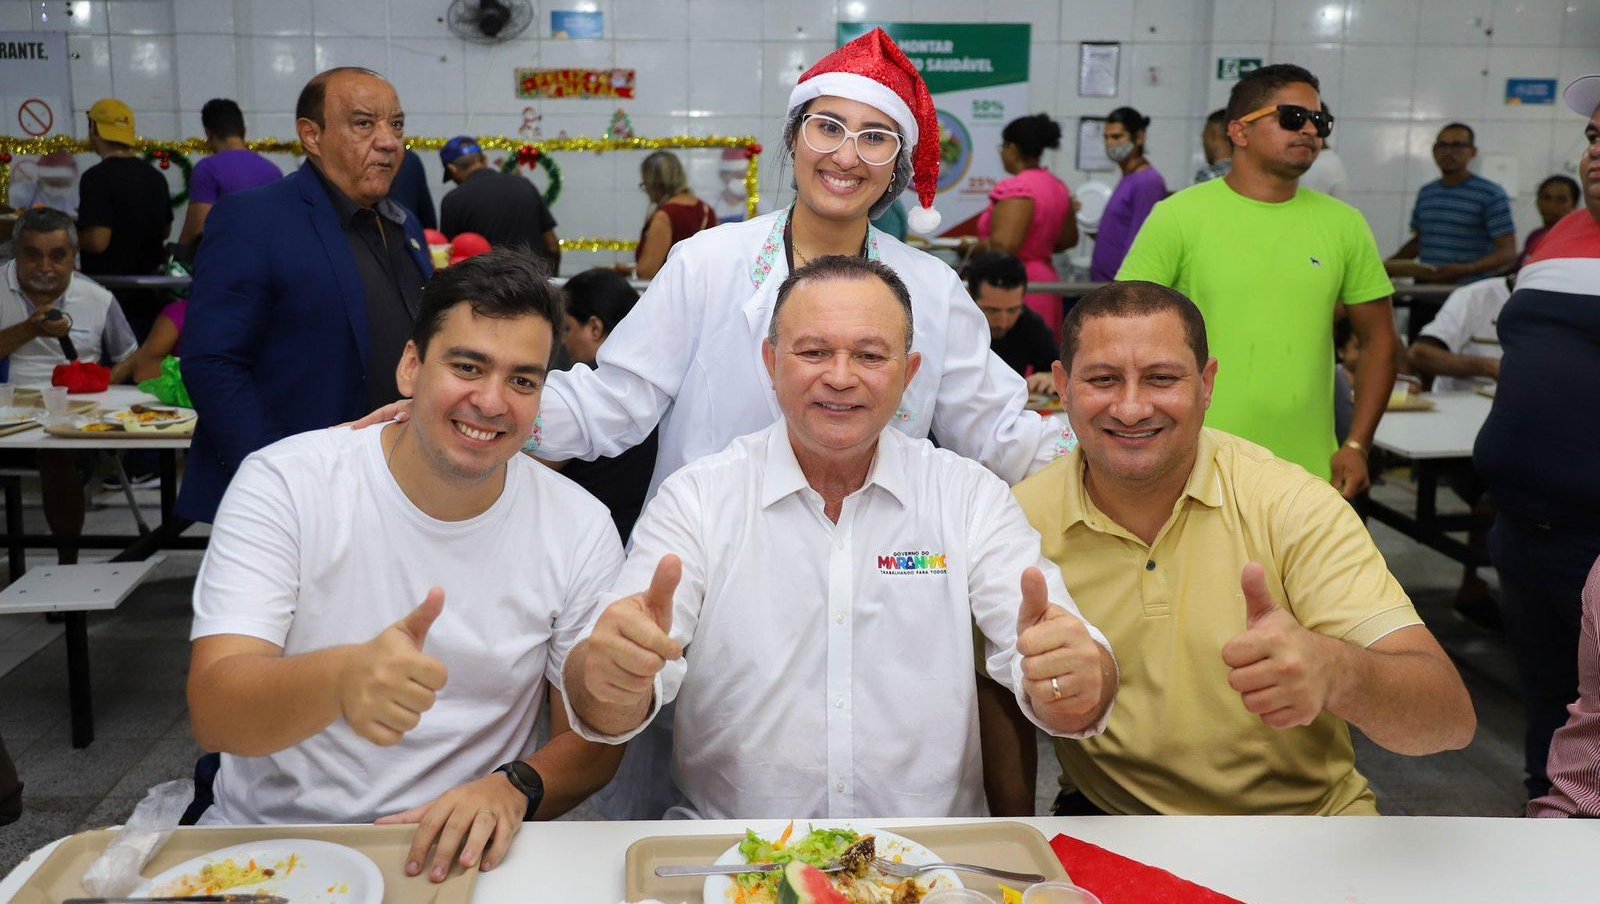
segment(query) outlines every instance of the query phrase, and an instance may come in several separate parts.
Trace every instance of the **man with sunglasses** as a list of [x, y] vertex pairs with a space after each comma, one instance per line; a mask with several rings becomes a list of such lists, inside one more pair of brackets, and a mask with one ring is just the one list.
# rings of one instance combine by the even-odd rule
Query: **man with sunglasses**
[[[1499, 507], [1489, 538], [1489, 553], [1500, 577], [1502, 613], [1518, 671], [1527, 724], [1525, 754], [1530, 799], [1548, 792], [1553, 777], [1567, 795], [1580, 793], [1579, 783], [1593, 782], [1596, 764], [1593, 717], [1596, 689], [1587, 678], [1571, 720], [1552, 750], [1552, 734], [1568, 720], [1568, 707], [1580, 693], [1578, 660], [1583, 619], [1581, 596], [1587, 574], [1600, 553], [1600, 472], [1594, 465], [1600, 430], [1592, 413], [1600, 410], [1600, 240], [1600, 74], [1573, 81], [1563, 94], [1568, 107], [1589, 120], [1583, 129], [1587, 148], [1579, 160], [1583, 207], [1560, 220], [1532, 251], [1496, 324], [1503, 354], [1494, 405], [1476, 441], [1474, 463]], [[1582, 672], [1594, 675], [1593, 646], [1588, 646]]]
[[[1204, 314], [1220, 369], [1206, 425], [1249, 439], [1332, 483], [1349, 500], [1370, 486], [1366, 454], [1394, 382], [1397, 343], [1389, 282], [1372, 232], [1359, 211], [1340, 201], [1299, 186], [1334, 122], [1321, 107], [1317, 77], [1301, 67], [1281, 63], [1254, 71], [1234, 86], [1227, 108], [1228, 133], [1235, 150], [1228, 176], [1188, 188], [1158, 205], [1143, 226], [1117, 278], [1148, 281], [1174, 288], [1194, 300]], [[1355, 381], [1356, 410], [1348, 440], [1341, 447], [1334, 435], [1334, 358], [1331, 326], [1337, 305], [1343, 306], [1363, 350]]]
[[1384, 265], [1392, 276], [1415, 276], [1419, 282], [1444, 283], [1471, 282], [1507, 270], [1516, 260], [1515, 227], [1506, 193], [1501, 186], [1470, 171], [1469, 164], [1476, 156], [1474, 131], [1464, 123], [1452, 123], [1441, 129], [1431, 150], [1442, 177], [1421, 187], [1411, 217], [1412, 236]]

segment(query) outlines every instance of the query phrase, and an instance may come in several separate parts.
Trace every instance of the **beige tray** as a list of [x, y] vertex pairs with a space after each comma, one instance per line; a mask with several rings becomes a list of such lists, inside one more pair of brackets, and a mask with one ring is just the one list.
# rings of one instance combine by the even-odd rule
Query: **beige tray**
[[[265, 826], [178, 829], [142, 871], [147, 879], [183, 862], [229, 846], [254, 841], [287, 838], [304, 838], [342, 844], [364, 853], [375, 863], [384, 877], [384, 904], [468, 904], [478, 870], [463, 871], [458, 864], [447, 881], [435, 885], [422, 876], [406, 877], [403, 868], [415, 826]], [[101, 829], [78, 834], [64, 841], [26, 882], [13, 899], [11, 904], [54, 904], [68, 898], [88, 895], [81, 885], [82, 875], [116, 835], [116, 829]]]
[[198, 419], [192, 418], [167, 428], [131, 430], [127, 429], [115, 430], [90, 431], [68, 424], [58, 424], [45, 427], [45, 432], [53, 436], [66, 438], [132, 440], [161, 439], [192, 436]]
[[[890, 829], [886, 830], [926, 846], [945, 861], [979, 864], [1003, 869], [1039, 873], [1052, 880], [1068, 880], [1068, 875], [1041, 832], [1027, 824], [1005, 821], [996, 821]], [[658, 878], [654, 873], [656, 866], [711, 863], [744, 838], [740, 835], [649, 836], [631, 845], [626, 854], [626, 895], [629, 902], [652, 897], [673, 904], [680, 902], [702, 902], [705, 877]], [[962, 883], [1000, 900], [1000, 881], [971, 873], [959, 873]], [[806, 821], [797, 820], [797, 831]], [[820, 826], [827, 820], [815, 820]]]

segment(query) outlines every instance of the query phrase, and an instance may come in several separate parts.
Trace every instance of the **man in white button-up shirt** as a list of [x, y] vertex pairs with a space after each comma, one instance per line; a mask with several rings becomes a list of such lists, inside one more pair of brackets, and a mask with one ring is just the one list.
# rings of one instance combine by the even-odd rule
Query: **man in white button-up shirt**
[[668, 814], [714, 818], [980, 815], [984, 810], [970, 623], [974, 617], [986, 638], [987, 668], [1012, 688], [1028, 718], [1055, 735], [1087, 738], [1101, 731], [1117, 686], [1116, 667], [1103, 634], [1084, 622], [1003, 481], [980, 465], [887, 427], [921, 361], [911, 350], [910, 295], [891, 269], [859, 258], [825, 257], [795, 271], [780, 289], [763, 357], [785, 419], [679, 471], [666, 481], [635, 527], [633, 552], [616, 585], [622, 593], [651, 587], [610, 605], [568, 660], [566, 674], [574, 728], [587, 739], [622, 743], [642, 729], [665, 702], [677, 699], [673, 774], [686, 801]]

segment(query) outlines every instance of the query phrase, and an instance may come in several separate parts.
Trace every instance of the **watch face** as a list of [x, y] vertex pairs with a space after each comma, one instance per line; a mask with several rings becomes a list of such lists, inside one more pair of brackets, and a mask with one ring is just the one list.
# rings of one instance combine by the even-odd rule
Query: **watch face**
[[530, 796], [543, 794], [542, 779], [538, 772], [520, 759], [509, 764], [509, 774], [513, 781], [523, 793]]

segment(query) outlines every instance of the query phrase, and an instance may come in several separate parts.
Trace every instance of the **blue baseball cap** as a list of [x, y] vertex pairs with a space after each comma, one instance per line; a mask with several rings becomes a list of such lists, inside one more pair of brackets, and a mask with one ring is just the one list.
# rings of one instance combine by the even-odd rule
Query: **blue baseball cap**
[[[481, 155], [483, 152], [476, 139], [470, 136], [461, 135], [449, 139], [440, 151], [441, 162], [447, 167], [461, 157], [470, 154], [476, 154]], [[443, 181], [450, 182], [450, 176], [447, 169]]]

